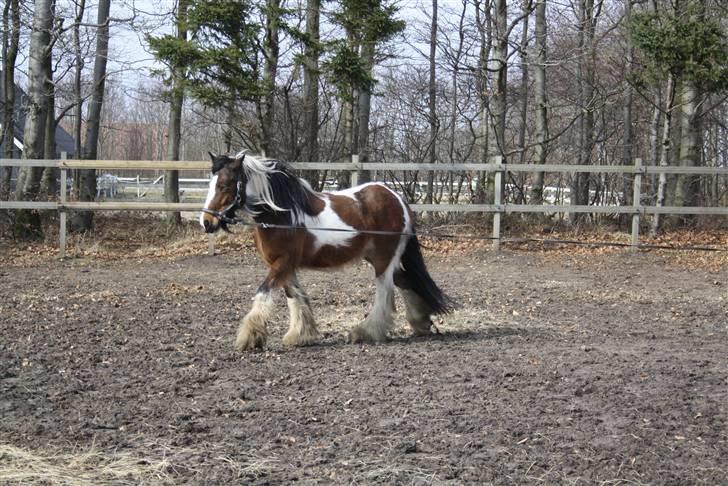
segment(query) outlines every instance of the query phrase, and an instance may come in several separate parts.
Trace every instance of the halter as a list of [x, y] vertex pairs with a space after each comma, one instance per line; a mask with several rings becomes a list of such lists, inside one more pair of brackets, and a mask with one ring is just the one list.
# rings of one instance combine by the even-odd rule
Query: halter
[[221, 226], [225, 231], [229, 231], [227, 228], [227, 224], [239, 224], [239, 219], [235, 217], [235, 211], [240, 208], [242, 197], [241, 195], [244, 188], [242, 176], [238, 180], [236, 186], [236, 194], [233, 202], [226, 207], [219, 211], [203, 208], [202, 212], [212, 215], [221, 221]]

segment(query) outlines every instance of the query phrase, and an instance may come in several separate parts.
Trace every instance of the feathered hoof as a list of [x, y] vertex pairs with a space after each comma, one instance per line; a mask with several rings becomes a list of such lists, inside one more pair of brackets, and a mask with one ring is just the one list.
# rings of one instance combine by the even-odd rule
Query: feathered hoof
[[432, 321], [431, 319], [427, 318], [428, 319], [417, 322], [410, 322], [414, 336], [419, 337], [426, 336], [437, 335], [441, 334], [439, 330]]
[[374, 335], [366, 328], [360, 325], [358, 325], [350, 330], [348, 337], [348, 342], [352, 344], [363, 343], [372, 343], [383, 342], [387, 340], [386, 335]]
[[300, 334], [288, 332], [284, 336], [282, 340], [283, 344], [290, 347], [301, 346], [307, 346], [315, 344], [319, 342], [320, 336], [318, 332], [309, 332]]
[[239, 351], [244, 351], [256, 349], [261, 349], [266, 346], [267, 338], [267, 332], [263, 330], [252, 328], [244, 323], [240, 328], [235, 343], [235, 349]]

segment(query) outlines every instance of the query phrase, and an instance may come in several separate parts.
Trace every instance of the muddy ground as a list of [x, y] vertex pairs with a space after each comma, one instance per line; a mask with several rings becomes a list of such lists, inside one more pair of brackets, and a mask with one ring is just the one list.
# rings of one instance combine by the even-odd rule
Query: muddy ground
[[[365, 315], [374, 293], [370, 268], [360, 264], [338, 273], [304, 273], [300, 279], [310, 295], [324, 337], [321, 345], [287, 350], [279, 343], [287, 325], [286, 300], [277, 296], [277, 317], [267, 351], [239, 354], [232, 349], [235, 330], [264, 274], [255, 254], [248, 248], [212, 257], [204, 255], [100, 261], [94, 258], [48, 259], [0, 268], [0, 444], [11, 447], [0, 453], [0, 478], [35, 482], [63, 482], [64, 478], [32, 473], [34, 460], [67, 467], [67, 482], [191, 483], [450, 484], [482, 483], [611, 484], [727, 484], [728, 475], [728, 268], [691, 268], [656, 253], [618, 253], [577, 258], [522, 252], [427, 255], [432, 276], [462, 307], [439, 323], [442, 335], [412, 339], [401, 315], [392, 341], [378, 345], [350, 345], [345, 342], [346, 330]], [[78, 473], [63, 461], [93, 450], [95, 466]], [[113, 460], [131, 457], [131, 467], [115, 474]], [[28, 457], [22, 460], [7, 451], [23, 451]]]

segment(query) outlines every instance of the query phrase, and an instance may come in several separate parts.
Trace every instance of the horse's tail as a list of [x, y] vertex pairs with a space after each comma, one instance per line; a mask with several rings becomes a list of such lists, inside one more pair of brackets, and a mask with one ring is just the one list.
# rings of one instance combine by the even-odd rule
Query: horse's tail
[[416, 235], [412, 235], [409, 239], [401, 259], [402, 273], [409, 288], [430, 305], [432, 314], [445, 314], [451, 312], [454, 307], [454, 302], [446, 295], [442, 291], [432, 279], [427, 269], [421, 252], [419, 243]]

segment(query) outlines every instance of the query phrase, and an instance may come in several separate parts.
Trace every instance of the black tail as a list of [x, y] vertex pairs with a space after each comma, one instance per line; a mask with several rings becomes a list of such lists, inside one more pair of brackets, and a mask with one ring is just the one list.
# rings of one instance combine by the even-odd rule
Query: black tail
[[413, 235], [409, 240], [401, 259], [402, 272], [408, 288], [414, 292], [431, 306], [433, 314], [445, 314], [451, 312], [454, 307], [454, 302], [447, 296], [442, 291], [435, 283], [432, 279], [427, 269], [422, 255], [420, 250], [420, 246], [416, 235]]

